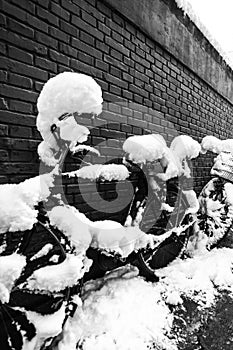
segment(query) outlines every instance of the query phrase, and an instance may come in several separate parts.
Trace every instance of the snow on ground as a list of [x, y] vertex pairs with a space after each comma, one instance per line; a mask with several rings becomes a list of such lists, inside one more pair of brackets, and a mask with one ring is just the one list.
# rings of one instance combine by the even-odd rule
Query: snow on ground
[[83, 304], [79, 306], [73, 318], [69, 320], [66, 326], [63, 339], [58, 348], [60, 350], [75, 350], [78, 343], [78, 349], [87, 350], [142, 350], [146, 349], [173, 350], [177, 349], [175, 339], [170, 336], [174, 317], [173, 313], [169, 310], [169, 305], [177, 305], [182, 304], [183, 298], [187, 297], [197, 302], [200, 309], [209, 307], [213, 304], [218, 293], [225, 289], [233, 293], [233, 276], [232, 272], [233, 256], [233, 249], [223, 248], [210, 251], [198, 252], [194, 257], [184, 260], [178, 259], [165, 268], [158, 270], [157, 274], [160, 278], [160, 282], [156, 283], [147, 282], [139, 276], [136, 268], [128, 266], [109, 272], [106, 276], [95, 281], [90, 281], [85, 284], [82, 296]]

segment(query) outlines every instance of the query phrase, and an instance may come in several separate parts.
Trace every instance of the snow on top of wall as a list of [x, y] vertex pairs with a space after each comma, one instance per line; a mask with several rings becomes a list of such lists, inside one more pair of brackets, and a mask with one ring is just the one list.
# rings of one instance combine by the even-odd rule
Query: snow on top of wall
[[229, 58], [218, 42], [211, 34], [205, 26], [201, 21], [199, 17], [195, 12], [188, 0], [175, 0], [175, 1], [177, 5], [184, 13], [184, 15], [188, 15], [188, 16], [191, 20], [198, 28], [206, 38], [211, 44], [218, 52], [220, 55], [229, 66], [232, 67], [232, 64]]

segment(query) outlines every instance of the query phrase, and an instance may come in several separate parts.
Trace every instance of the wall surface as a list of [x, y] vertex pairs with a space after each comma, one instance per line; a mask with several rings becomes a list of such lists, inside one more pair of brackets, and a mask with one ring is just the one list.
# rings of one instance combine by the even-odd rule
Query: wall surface
[[[222, 138], [232, 137], [232, 71], [222, 63], [221, 58], [202, 36], [190, 21], [185, 20], [181, 12], [172, 1], [158, 0], [131, 1], [93, 0], [42, 0], [2, 0], [0, 4], [1, 44], [0, 76], [1, 84], [0, 113], [0, 183], [17, 182], [38, 173], [39, 163], [36, 150], [40, 140], [40, 136], [35, 127], [36, 115], [36, 101], [43, 84], [51, 77], [60, 72], [69, 70], [88, 74], [95, 78], [102, 88], [104, 101], [104, 111], [98, 119], [87, 122], [92, 132], [88, 143], [98, 147], [102, 155], [94, 162], [103, 162], [122, 155], [122, 142], [130, 135], [148, 133], [161, 133], [169, 143], [174, 136], [185, 133], [200, 141], [205, 134], [212, 134]], [[209, 177], [209, 170], [212, 160], [211, 156], [201, 157], [194, 165], [194, 187], [199, 191]], [[98, 213], [87, 204], [73, 180], [64, 180], [68, 200], [81, 206], [83, 211]], [[93, 184], [84, 183], [81, 186], [91, 202], [97, 203], [99, 199], [98, 194], [93, 193]], [[65, 169], [70, 170], [78, 166], [69, 158]], [[127, 184], [122, 184], [121, 192], [125, 193]], [[115, 188], [108, 190], [114, 196]], [[101, 192], [106, 194], [106, 188], [102, 187]]]

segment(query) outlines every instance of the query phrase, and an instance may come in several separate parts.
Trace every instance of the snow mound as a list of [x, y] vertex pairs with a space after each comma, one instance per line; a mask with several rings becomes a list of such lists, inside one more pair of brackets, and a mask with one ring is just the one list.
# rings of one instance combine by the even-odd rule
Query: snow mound
[[68, 321], [64, 334], [63, 340], [59, 345], [58, 350], [71, 350], [76, 349], [76, 344], [80, 344], [80, 349], [87, 350], [142, 350], [153, 349], [153, 343], [160, 345], [162, 349], [173, 350], [177, 349], [174, 343], [168, 338], [168, 334], [173, 321], [173, 317], [165, 303], [161, 300], [161, 296], [159, 291], [155, 285], [146, 282], [141, 278], [137, 276], [138, 272], [136, 268], [127, 266], [109, 273], [104, 277], [95, 281], [90, 281], [84, 285], [83, 302], [82, 307], [78, 308], [73, 318]]
[[54, 265], [48, 266], [43, 267], [35, 271], [28, 279], [27, 288], [33, 290], [39, 290], [49, 292], [57, 292], [65, 289], [65, 288], [74, 286], [83, 276], [86, 271], [87, 271], [91, 264], [91, 260], [86, 259], [86, 264], [84, 264], [84, 258], [80, 255], [75, 255], [67, 254], [65, 259], [62, 263]]
[[102, 92], [100, 87], [93, 78], [84, 74], [69, 72], [63, 72], [48, 80], [43, 87], [38, 99], [37, 104], [38, 111], [39, 113], [37, 119], [37, 127], [44, 139], [46, 139], [50, 133], [50, 128], [52, 124], [57, 123], [59, 116], [60, 116], [66, 113], [72, 113], [77, 112], [78, 114], [87, 113], [99, 114], [102, 110]]
[[26, 258], [23, 256], [15, 253], [7, 256], [0, 256], [0, 302], [5, 303], [9, 302], [10, 293], [15, 281], [20, 275], [22, 270], [26, 264]]
[[25, 180], [24, 182], [17, 184], [8, 184], [0, 185], [0, 210], [1, 214], [0, 219], [0, 233], [3, 233], [9, 231], [13, 232], [18, 231], [22, 231], [32, 229], [33, 225], [36, 223], [37, 219], [38, 211], [34, 208], [40, 201], [44, 201], [49, 197], [50, 193], [49, 189], [53, 186], [54, 176], [53, 176], [56, 172], [56, 168], [53, 172]]
[[137, 163], [143, 163], [156, 161], [164, 157], [167, 151], [166, 143], [164, 139], [161, 135], [151, 134], [152, 135], [147, 135], [133, 136], [129, 137], [123, 144], [123, 150], [129, 155], [129, 159]]
[[222, 152], [231, 153], [233, 153], [233, 139], [231, 139], [221, 140], [214, 136], [208, 135], [210, 136], [205, 136], [202, 140], [201, 144], [202, 148], [202, 152], [205, 153], [208, 151], [219, 154]]
[[152, 246], [153, 244], [153, 236], [146, 234], [140, 230], [137, 226], [133, 227], [124, 227], [120, 224], [110, 220], [104, 221], [99, 221], [91, 223], [90, 231], [92, 236], [92, 241], [91, 246], [108, 252], [113, 252], [118, 254], [122, 257], [126, 257], [134, 251], [138, 251], [140, 248], [144, 248], [149, 245]]
[[[157, 271], [156, 274], [161, 278], [161, 282], [165, 287], [167, 296], [171, 296], [171, 293], [175, 293], [177, 297], [177, 303], [180, 302], [182, 296], [186, 296], [197, 302], [202, 307], [208, 307], [213, 304], [216, 296], [219, 290], [226, 290], [233, 291], [233, 276], [232, 272], [233, 260], [233, 249], [225, 248], [220, 249], [214, 249], [209, 252], [207, 250], [201, 251], [197, 251], [195, 256], [193, 258], [189, 258], [185, 260], [177, 259], [168, 266]], [[176, 302], [173, 295], [173, 301], [176, 305]]]
[[185, 159], [191, 159], [196, 158], [199, 154], [201, 150], [201, 145], [191, 137], [187, 135], [180, 135], [176, 137], [175, 137], [171, 143], [170, 148], [173, 153], [175, 153], [179, 160], [181, 161]]
[[57, 228], [62, 232], [69, 238], [76, 248], [77, 252], [81, 253], [86, 251], [90, 244], [92, 239], [91, 235], [89, 231], [89, 226], [91, 222], [85, 215], [81, 213], [74, 207], [67, 205], [60, 205], [62, 206], [57, 206], [47, 213], [50, 221], [51, 225]]
[[198, 157], [199, 154], [201, 150], [201, 145], [191, 137], [187, 135], [180, 135], [176, 137], [175, 137], [171, 143], [170, 148], [170, 149], [174, 156], [176, 160], [176, 164], [182, 169], [180, 174], [184, 174], [188, 179], [191, 175], [191, 170], [188, 164], [187, 160], [189, 160]]
[[93, 164], [95, 165], [85, 166], [78, 170], [64, 174], [70, 177], [80, 177], [84, 179], [94, 180], [102, 178], [100, 179], [104, 180], [109, 181], [115, 180], [118, 181], [122, 181], [126, 180], [129, 176], [129, 172], [125, 165], [119, 164], [103, 164], [105, 165], [97, 164]]

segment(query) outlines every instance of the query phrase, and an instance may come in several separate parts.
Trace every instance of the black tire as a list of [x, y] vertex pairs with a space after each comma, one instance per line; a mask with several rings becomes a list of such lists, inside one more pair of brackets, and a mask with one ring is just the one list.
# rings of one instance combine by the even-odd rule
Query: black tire
[[[180, 227], [189, 223], [191, 219], [190, 214], [184, 215], [188, 205], [186, 198], [182, 191], [180, 191], [178, 186], [168, 183], [167, 188], [166, 203], [175, 208], [172, 213], [168, 213], [167, 211], [158, 209], [162, 206], [155, 197], [151, 199], [146, 208], [140, 228], [144, 232], [158, 236], [163, 234], [175, 227]], [[190, 234], [191, 227], [187, 227], [179, 236], [174, 233], [159, 244], [156, 249], [148, 249], [142, 250], [138, 253], [139, 267], [141, 274], [153, 274], [158, 269], [166, 266], [178, 257], [180, 257], [186, 248]], [[154, 219], [153, 226], [151, 224]]]

